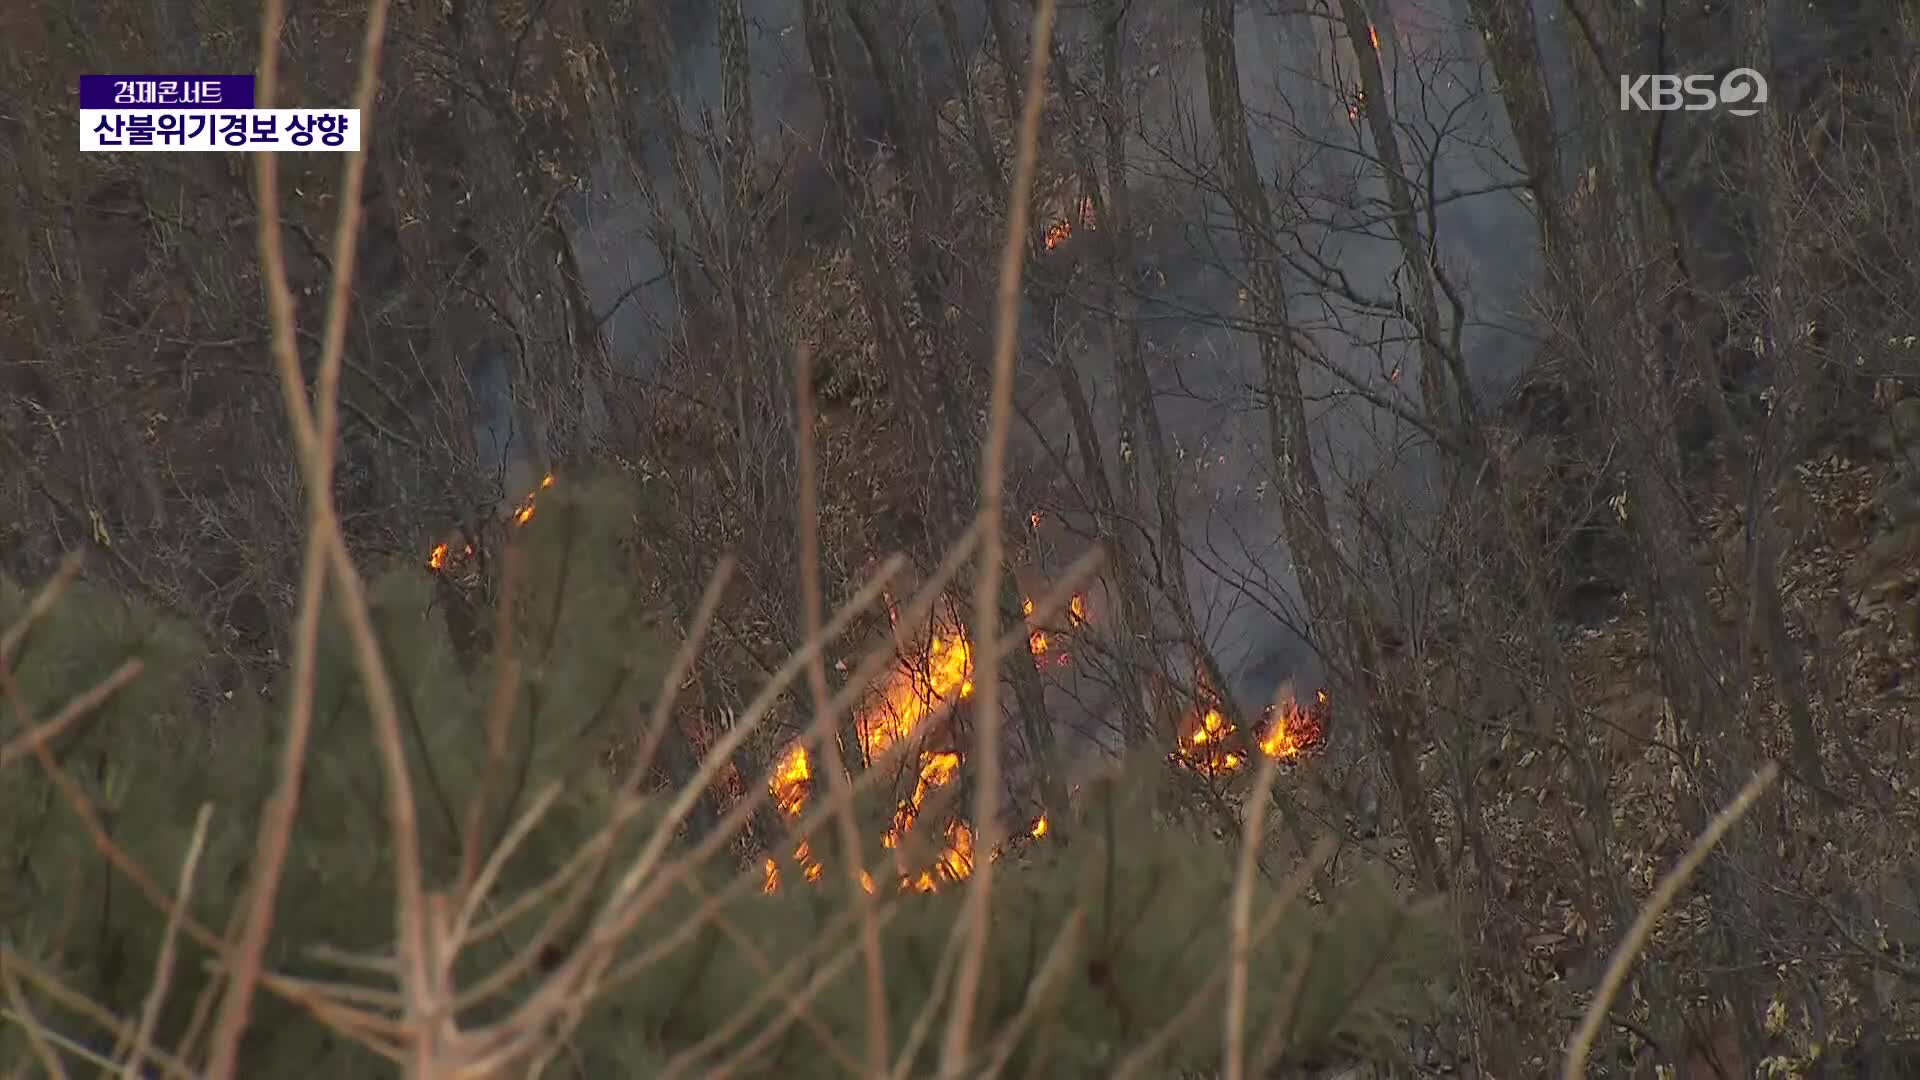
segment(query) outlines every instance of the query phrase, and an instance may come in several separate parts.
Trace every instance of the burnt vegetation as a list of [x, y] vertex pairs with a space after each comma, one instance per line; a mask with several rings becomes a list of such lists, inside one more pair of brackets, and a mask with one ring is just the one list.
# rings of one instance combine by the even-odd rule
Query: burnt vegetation
[[[1036, 0], [320, 0], [29, 1], [0, 16], [0, 403], [0, 1058], [20, 1075], [243, 1076], [1902, 1077], [1920, 1070], [1920, 23], [1911, 4], [1684, 0]], [[364, 154], [79, 154], [72, 131], [77, 74], [254, 71], [276, 105], [363, 109]], [[1623, 110], [1622, 75], [1744, 69], [1768, 81], [1752, 112]]]

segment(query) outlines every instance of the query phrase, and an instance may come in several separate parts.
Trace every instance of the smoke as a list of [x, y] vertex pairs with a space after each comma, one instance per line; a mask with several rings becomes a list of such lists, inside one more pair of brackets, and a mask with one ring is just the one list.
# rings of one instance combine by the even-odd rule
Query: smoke
[[496, 514], [508, 514], [535, 485], [544, 471], [540, 448], [543, 432], [540, 419], [527, 416], [514, 400], [510, 349], [498, 336], [485, 335], [475, 344], [466, 375], [472, 403], [470, 422], [476, 454], [475, 468], [484, 493], [494, 502]]
[[[1289, 552], [1282, 541], [1256, 341], [1230, 325], [1251, 316], [1242, 292], [1248, 257], [1283, 259], [1292, 320], [1314, 355], [1303, 377], [1318, 469], [1333, 512], [1336, 547], [1379, 583], [1390, 608], [1424, 572], [1420, 530], [1444, 496], [1435, 485], [1438, 450], [1395, 410], [1419, 415], [1420, 353], [1395, 298], [1410, 295], [1366, 118], [1351, 112], [1359, 77], [1337, 4], [1254, 5], [1239, 15], [1237, 49], [1256, 158], [1287, 224], [1276, 251], [1241, 251], [1229, 206], [1220, 198], [1195, 4], [1137, 5], [1127, 79], [1139, 88], [1130, 155], [1143, 341], [1158, 374], [1157, 401], [1179, 496], [1190, 589], [1206, 640], [1225, 670], [1227, 692], [1243, 710], [1257, 709], [1284, 685], [1304, 692], [1322, 681]], [[1430, 195], [1437, 259], [1463, 314], [1442, 298], [1443, 322], [1457, 338], [1481, 401], [1497, 399], [1524, 365], [1531, 349], [1525, 305], [1540, 265], [1534, 221], [1518, 192], [1513, 136], [1462, 3], [1449, 10], [1401, 2], [1374, 5], [1391, 107], [1423, 208]], [[1120, 431], [1107, 338], [1090, 324], [1078, 362], [1104, 429]], [[1061, 27], [1069, 55], [1094, 55], [1093, 28], [1069, 18]], [[1110, 455], [1142, 451], [1115, 443]]]
[[[658, 119], [639, 93], [625, 105], [643, 141], [637, 163], [622, 146], [607, 146], [593, 164], [589, 187], [569, 205], [576, 255], [591, 302], [605, 318], [604, 333], [618, 371], [634, 378], [648, 378], [677, 326], [681, 302], [654, 234], [656, 209], [643, 197], [640, 171], [659, 197], [667, 220], [682, 237], [689, 233], [687, 194], [675, 179]], [[762, 221], [747, 223], [776, 254], [797, 244], [829, 242], [840, 227], [841, 195], [820, 161], [826, 148], [825, 125], [801, 21], [800, 0], [748, 0], [745, 6], [750, 106], [755, 140], [770, 175]], [[727, 104], [718, 4], [707, 0], [665, 0], [672, 51], [671, 85], [683, 122], [695, 130], [720, 129]], [[946, 39], [928, 3], [882, 4], [881, 31], [895, 33], [900, 49], [911, 51], [935, 101], [951, 96], [955, 73]], [[876, 145], [894, 135], [861, 44], [843, 24], [834, 51], [843, 70], [855, 137]], [[963, 1], [957, 5], [962, 50], [977, 51], [985, 28], [984, 7]], [[698, 161], [704, 193], [712, 201], [721, 190], [716, 161]], [[635, 90], [647, 83], [637, 56], [622, 62], [622, 83]], [[706, 212], [724, 218], [721, 206], [709, 204]]]
[[[1248, 314], [1240, 297], [1248, 254], [1239, 249], [1229, 209], [1218, 196], [1196, 7], [1181, 0], [1136, 0], [1130, 7], [1125, 77], [1134, 91], [1128, 183], [1138, 219], [1134, 268], [1144, 345], [1159, 374], [1158, 411], [1175, 459], [1170, 476], [1182, 502], [1189, 584], [1206, 639], [1226, 667], [1227, 691], [1244, 709], [1260, 706], [1283, 683], [1306, 689], [1321, 679], [1289, 554], [1281, 542], [1256, 343], [1231, 325]], [[1394, 408], [1418, 414], [1419, 353], [1393, 300], [1407, 292], [1369, 135], [1348, 110], [1358, 75], [1335, 0], [1247, 5], [1242, 8], [1237, 45], [1257, 158], [1288, 220], [1280, 256], [1293, 300], [1289, 314], [1315, 355], [1305, 383], [1318, 467], [1334, 508], [1337, 546], [1393, 596], [1422, 573], [1419, 526], [1443, 496], [1434, 483], [1435, 450]], [[1404, 148], [1424, 200], [1430, 193], [1438, 259], [1465, 315], [1455, 328], [1450, 302], [1441, 303], [1483, 402], [1495, 398], [1525, 365], [1530, 348], [1524, 305], [1540, 263], [1532, 215], [1518, 195], [1514, 142], [1463, 0], [1377, 0], [1381, 53]], [[675, 332], [680, 306], [633, 170], [640, 167], [685, 228], [680, 193], [659, 145], [648, 145], [638, 164], [612, 146], [594, 166], [589, 192], [572, 207], [577, 258], [619, 372], [645, 380]], [[819, 172], [820, 112], [804, 47], [798, 0], [748, 4], [756, 132], [783, 171], [788, 220], [816, 240], [838, 225], [837, 195]], [[715, 4], [673, 0], [674, 80], [684, 117], [718, 122], [725, 106]], [[1116, 474], [1123, 447], [1103, 316], [1085, 311], [1071, 361], [1079, 368]], [[901, 47], [915, 49], [939, 98], [955, 81], [937, 19], [924, 2], [900, 8]], [[1098, 13], [1068, 4], [1059, 29], [1063, 52], [1097, 88]], [[884, 137], [857, 41], [839, 49], [866, 134]], [[1024, 405], [1044, 429], [1068, 431], [1064, 409], [1042, 378], [1023, 381]], [[958, 2], [969, 50], [985, 37], [982, 4]], [[1558, 57], [1557, 4], [1541, 5], [1543, 40]], [[1363, 521], [1363, 507], [1391, 509], [1384, 536]], [[1046, 468], [1040, 438], [1023, 443], [1028, 464]], [[1356, 386], [1385, 400], [1385, 409], [1365, 401]]]

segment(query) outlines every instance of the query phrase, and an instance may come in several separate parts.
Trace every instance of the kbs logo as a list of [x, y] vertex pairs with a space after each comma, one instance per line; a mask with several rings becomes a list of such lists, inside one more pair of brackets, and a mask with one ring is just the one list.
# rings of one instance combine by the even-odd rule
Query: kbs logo
[[1768, 85], [1759, 72], [1749, 68], [1739, 68], [1717, 80], [1711, 76], [1644, 75], [1633, 77], [1624, 75], [1620, 76], [1620, 107], [1622, 111], [1671, 111], [1675, 110], [1704, 111], [1721, 108], [1731, 115], [1741, 117], [1753, 116], [1768, 99]]

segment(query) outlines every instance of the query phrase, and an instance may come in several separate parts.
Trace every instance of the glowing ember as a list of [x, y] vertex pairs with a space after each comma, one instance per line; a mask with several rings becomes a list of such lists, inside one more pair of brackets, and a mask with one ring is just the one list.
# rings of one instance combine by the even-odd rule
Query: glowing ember
[[[1075, 232], [1075, 222], [1069, 218], [1060, 220], [1049, 226], [1045, 238], [1045, 245], [1048, 250], [1053, 250], [1070, 238]], [[1094, 201], [1089, 195], [1079, 199], [1078, 208], [1079, 225], [1091, 229], [1096, 227], [1096, 217]], [[1037, 529], [1039, 514], [1034, 514], [1031, 520]]]
[[[1034, 511], [1029, 514], [1029, 519], [1030, 527], [1037, 530], [1040, 526], [1044, 516], [1038, 511]], [[1048, 243], [1050, 248], [1055, 245]]]
[[[556, 478], [551, 474], [546, 474], [534, 491], [528, 493], [510, 516], [514, 525], [523, 526], [534, 517], [536, 499], [539, 493], [553, 486]], [[436, 572], [446, 570], [453, 563], [462, 558], [470, 558], [474, 553], [472, 545], [465, 545], [463, 553], [458, 556], [453, 555], [448, 543], [443, 542], [432, 548], [427, 561], [429, 569]]]
[[554, 482], [554, 475], [548, 474], [542, 480], [535, 491], [531, 492], [524, 498], [520, 507], [514, 513], [513, 518], [515, 525], [525, 525], [535, 514], [535, 503], [539, 492], [550, 488]]

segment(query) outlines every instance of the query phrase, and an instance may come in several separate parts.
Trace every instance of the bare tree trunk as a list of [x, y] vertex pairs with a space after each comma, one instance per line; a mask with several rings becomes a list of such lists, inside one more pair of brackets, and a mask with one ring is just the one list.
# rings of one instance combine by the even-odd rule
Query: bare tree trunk
[[1007, 0], [982, 0], [985, 6], [1003, 83], [1002, 89], [1007, 119], [1011, 121], [1019, 116], [1022, 95], [1020, 84], [1021, 63], [1018, 59], [1019, 49], [1005, 5]]
[[[1178, 738], [1178, 716], [1159, 675], [1162, 661], [1153, 648], [1155, 637], [1139, 551], [1140, 530], [1121, 514], [1106, 473], [1106, 453], [1074, 371], [1062, 364], [1062, 378], [1072, 380], [1067, 399], [1080, 439], [1082, 462], [1095, 503], [1096, 529], [1114, 559], [1113, 578], [1121, 602], [1122, 626], [1115, 639], [1123, 666], [1134, 679], [1146, 674], [1152, 707], [1144, 713], [1138, 693], [1125, 694], [1131, 741], [1150, 740], [1169, 746]], [[1108, 138], [1105, 149], [1106, 187], [1092, 184], [1085, 196], [1095, 200], [1099, 242], [1107, 264], [1103, 298], [1109, 312], [1108, 334], [1117, 365], [1128, 368], [1138, 361], [1139, 337], [1131, 292], [1126, 286], [1133, 271], [1130, 178], [1125, 153], [1127, 114], [1121, 76], [1126, 4], [1107, 0], [1102, 4], [1102, 120]], [[1128, 497], [1128, 514], [1139, 506], [1139, 482], [1127, 425], [1122, 425], [1120, 463]], [[1078, 154], [1084, 175], [1094, 175], [1090, 149]], [[1065, 79], [1066, 65], [1056, 62], [1051, 67]], [[1076, 110], [1070, 112], [1070, 123], [1078, 128]]]
[[[488, 248], [507, 257], [479, 271], [486, 299], [508, 324], [516, 343], [513, 385], [516, 397], [525, 396], [545, 426], [531, 456], [535, 472], [583, 456], [595, 440], [586, 410], [605, 365], [597, 328], [573, 263], [571, 244], [557, 215], [558, 190], [553, 189], [517, 135], [507, 60], [492, 0], [458, 0], [451, 9], [450, 24], [471, 92], [454, 93], [454, 112], [466, 159], [460, 176], [477, 197], [474, 218], [480, 228], [502, 231], [501, 242]], [[510, 500], [525, 493], [507, 492]]]
[[1656, 651], [1666, 689], [1692, 736], [1714, 744], [1723, 755], [1729, 748], [1720, 740], [1740, 740], [1732, 719], [1732, 670], [1705, 595], [1694, 553], [1693, 514], [1684, 496], [1674, 412], [1675, 388], [1670, 378], [1660, 321], [1672, 311], [1664, 301], [1682, 281], [1669, 222], [1652, 190], [1651, 130], [1638, 114], [1615, 112], [1602, 140], [1605, 174], [1593, 194], [1596, 221], [1609, 222], [1622, 267], [1644, 267], [1605, 297], [1599, 320], [1625, 332], [1615, 355], [1589, 357], [1602, 406], [1619, 437], [1631, 469], [1624, 513], [1641, 555]]
[[948, 304], [946, 275], [941, 270], [938, 238], [952, 218], [953, 196], [951, 173], [938, 137], [939, 118], [927, 95], [925, 75], [917, 61], [907, 31], [881, 23], [871, 0], [842, 0], [867, 56], [895, 142], [907, 199], [907, 279], [920, 318], [912, 322], [903, 310], [902, 324], [910, 328], [909, 346], [919, 339], [928, 343], [930, 356], [916, 366], [931, 388], [930, 399], [945, 450], [935, 450], [927, 461], [936, 510], [931, 530], [942, 537], [971, 516], [977, 479], [977, 431], [963, 386], [966, 354], [985, 355], [985, 341], [959, 341], [945, 315]]
[[1376, 26], [1359, 0], [1340, 0], [1346, 33], [1360, 72], [1364, 96], [1363, 116], [1368, 126], [1387, 191], [1394, 236], [1401, 250], [1402, 266], [1414, 294], [1409, 320], [1420, 344], [1422, 403], [1442, 430], [1465, 443], [1476, 411], [1472, 387], [1459, 351], [1449, 348], [1436, 296], [1437, 253], [1430, 247], [1434, 238], [1421, 235], [1412, 185], [1405, 171], [1390, 94], [1382, 68], [1380, 50], [1394, 46], [1391, 20]]
[[[1106, 451], [1076, 368], [1057, 353], [1048, 361], [1067, 407], [1080, 468], [1080, 477], [1093, 518], [1095, 533], [1109, 555], [1106, 578], [1120, 602], [1120, 623], [1111, 638], [1123, 672], [1118, 684], [1125, 736], [1130, 745], [1167, 745], [1174, 732], [1174, 712], [1161, 699], [1160, 680], [1149, 677], [1149, 665], [1144, 656], [1152, 639], [1151, 617], [1140, 568], [1132, 521], [1121, 516], [1107, 472]], [[1155, 705], [1147, 709], [1134, 688], [1142, 682], [1154, 689]]]
[[[1117, 379], [1124, 409], [1144, 442], [1145, 460], [1153, 478], [1152, 503], [1156, 520], [1156, 581], [1173, 616], [1190, 669], [1197, 680], [1205, 684], [1196, 712], [1213, 706], [1232, 719], [1242, 736], [1250, 736], [1229, 696], [1223, 670], [1202, 633], [1192, 600], [1186, 548], [1175, 478], [1177, 466], [1160, 419], [1152, 377], [1145, 360], [1128, 283], [1132, 279], [1133, 256], [1126, 153], [1127, 111], [1121, 79], [1122, 8], [1110, 3], [1103, 7], [1101, 117], [1106, 136], [1103, 149], [1106, 182], [1102, 206], [1100, 185], [1091, 185], [1088, 195], [1101, 213], [1101, 246], [1106, 258], [1105, 299], [1114, 313], [1111, 323]], [[1062, 99], [1069, 101], [1075, 96], [1067, 82], [1067, 65], [1058, 61], [1052, 66], [1062, 77]], [[1123, 470], [1137, 492], [1137, 472], [1130, 455], [1123, 453]]]
[[825, 0], [803, 0], [802, 11], [806, 48], [829, 128], [826, 167], [850, 200], [852, 212], [846, 215], [848, 236], [863, 306], [872, 324], [879, 351], [887, 364], [890, 388], [913, 433], [912, 445], [937, 448], [944, 435], [913, 350], [902, 301], [884, 251], [873, 232], [870, 214], [874, 199], [854, 131], [846, 93], [845, 72], [837, 54], [832, 15]]
[[[1600, 117], [1596, 182], [1588, 193], [1590, 276], [1584, 279], [1588, 326], [1597, 332], [1583, 342], [1587, 372], [1626, 468], [1626, 483], [1617, 508], [1632, 539], [1648, 615], [1650, 649], [1674, 722], [1676, 749], [1695, 780], [1680, 800], [1683, 828], [1697, 832], [1750, 769], [1754, 748], [1751, 732], [1735, 720], [1741, 692], [1700, 571], [1694, 513], [1686, 496], [1674, 407], [1681, 388], [1674, 372], [1690, 369], [1698, 378], [1720, 429], [1733, 427], [1709, 357], [1697, 351], [1671, 364], [1666, 327], [1685, 328], [1691, 287], [1670, 206], [1659, 187], [1657, 160], [1665, 114], [1623, 112], [1613, 108], [1615, 64], [1625, 55], [1636, 70], [1652, 70], [1645, 43], [1657, 40], [1664, 9], [1655, 4], [1641, 12], [1645, 25], [1628, 30], [1604, 4], [1573, 5], [1585, 47], [1580, 59], [1591, 113]], [[1745, 844], [1737, 831], [1711, 855], [1702, 869], [1703, 889], [1715, 910], [1715, 962], [1737, 971], [1748, 948], [1732, 930], [1736, 917], [1752, 908], [1749, 887], [1730, 862]], [[1684, 1018], [1676, 1012], [1660, 1012], [1653, 1030], [1663, 1046], [1677, 1047]], [[1613, 337], [1600, 341], [1597, 328], [1616, 327]], [[1698, 348], [1698, 338], [1682, 341], [1681, 349]], [[1610, 264], [1616, 271], [1608, 281], [1599, 276]]]
[[1007, 196], [1006, 179], [1001, 162], [995, 150], [990, 128], [974, 79], [972, 56], [965, 46], [953, 0], [936, 0], [936, 5], [949, 55], [956, 73], [957, 91], [966, 115], [970, 144], [976, 157], [982, 180], [995, 202], [1004, 202]]
[[[1779, 107], [1765, 108], [1756, 119], [1760, 138], [1751, 151], [1758, 191], [1758, 236], [1753, 293], [1761, 321], [1757, 336], [1766, 365], [1779, 373], [1773, 407], [1754, 448], [1747, 488], [1745, 523], [1747, 537], [1748, 635], [1764, 649], [1792, 731], [1796, 775], [1824, 800], [1829, 799], [1800, 651], [1791, 640], [1785, 619], [1779, 579], [1779, 563], [1785, 539], [1772, 511], [1801, 452], [1805, 417], [1818, 367], [1812, 353], [1810, 307], [1802, 293], [1802, 278], [1791, 271], [1789, 246], [1795, 240], [1788, 201], [1795, 197], [1792, 166], [1799, 149], [1789, 141]], [[1761, 72], [1775, 74], [1767, 27], [1770, 5], [1762, 1], [1745, 13], [1750, 63]]]
[[[1316, 467], [1301, 392], [1299, 358], [1284, 335], [1267, 330], [1259, 334], [1267, 408], [1284, 537], [1295, 561], [1304, 600], [1334, 677], [1336, 709], [1366, 710], [1375, 746], [1394, 791], [1416, 874], [1425, 889], [1445, 890], [1447, 881], [1401, 695], [1387, 685], [1374, 631], [1379, 622], [1366, 589], [1351, 586], [1331, 539], [1328, 510]], [[1201, 21], [1210, 112], [1243, 242], [1252, 245], [1273, 234], [1270, 202], [1254, 161], [1235, 50], [1233, 0], [1207, 0]], [[1288, 321], [1285, 296], [1274, 260], [1250, 257], [1250, 298], [1263, 327], [1284, 327]]]

